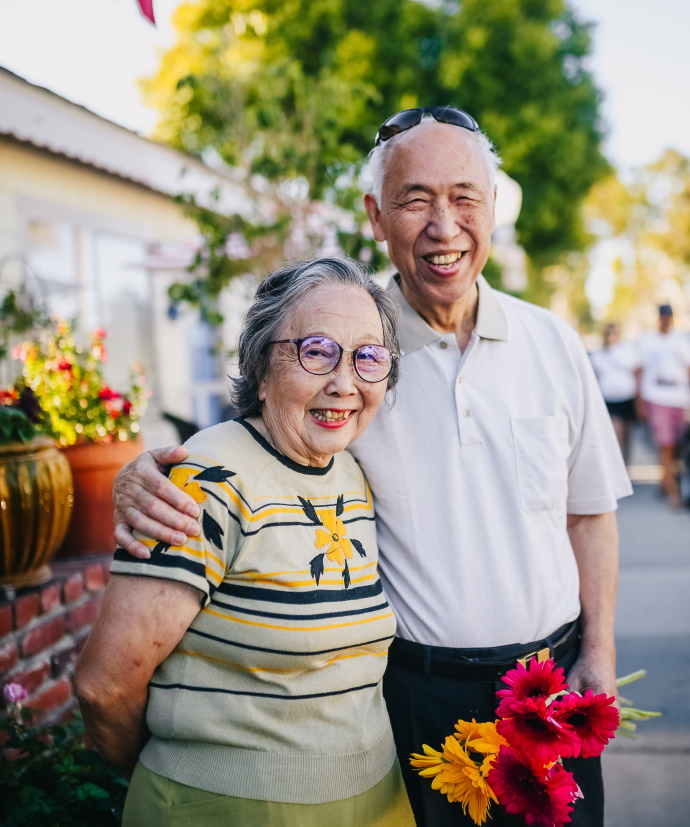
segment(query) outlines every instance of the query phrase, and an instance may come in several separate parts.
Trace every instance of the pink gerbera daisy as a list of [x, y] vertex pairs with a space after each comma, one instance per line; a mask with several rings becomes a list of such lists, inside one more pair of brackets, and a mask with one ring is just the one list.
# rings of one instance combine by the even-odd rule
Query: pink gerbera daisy
[[577, 738], [572, 728], [554, 718], [551, 707], [547, 706], [543, 698], [529, 699], [521, 701], [508, 698], [502, 701], [497, 712], [503, 719], [496, 722], [496, 729], [512, 746], [530, 755], [536, 764], [543, 765], [557, 761], [560, 755], [571, 755]]
[[500, 803], [508, 813], [522, 816], [529, 827], [560, 827], [569, 822], [572, 803], [581, 793], [571, 774], [558, 763], [547, 769], [533, 762], [512, 747], [502, 747], [496, 760], [489, 773], [488, 780]]
[[564, 751], [560, 754], [566, 757], [570, 756], [587, 758], [599, 756], [608, 742], [613, 737], [619, 723], [619, 711], [613, 706], [615, 699], [603, 693], [596, 695], [589, 688], [582, 696], [576, 693], [570, 693], [555, 701], [552, 707], [553, 717], [562, 724], [573, 729], [578, 739], [573, 744], [572, 751]]
[[517, 667], [508, 671], [502, 679], [510, 688], [498, 691], [497, 696], [504, 698], [512, 697], [516, 700], [525, 700], [529, 698], [547, 698], [566, 689], [565, 672], [561, 667], [556, 667], [552, 658], [540, 663], [533, 657], [527, 669], [522, 663], [518, 663]]

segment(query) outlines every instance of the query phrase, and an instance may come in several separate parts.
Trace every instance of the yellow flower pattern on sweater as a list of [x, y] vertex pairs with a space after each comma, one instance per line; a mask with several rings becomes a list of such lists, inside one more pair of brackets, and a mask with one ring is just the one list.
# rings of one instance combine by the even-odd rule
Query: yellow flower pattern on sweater
[[324, 568], [324, 557], [342, 567], [343, 584], [346, 589], [350, 586], [351, 578], [348, 562], [352, 557], [354, 548], [362, 558], [366, 557], [366, 552], [361, 542], [354, 538], [347, 538], [347, 530], [341, 516], [344, 512], [344, 494], [337, 497], [335, 508], [322, 508], [318, 514], [312, 503], [308, 499], [299, 498], [306, 516], [316, 528], [315, 546], [318, 550], [327, 549], [310, 560], [310, 572], [318, 587]]
[[179, 467], [174, 467], [169, 478], [171, 482], [190, 496], [196, 503], [203, 503], [206, 499], [206, 494], [201, 488], [198, 482], [193, 481], [189, 482], [191, 474], [187, 471]]
[[341, 566], [345, 564], [345, 558], [352, 559], [352, 545], [346, 535], [346, 528], [341, 519], [336, 515], [336, 509], [330, 509], [320, 514], [324, 529], [317, 528], [315, 546], [320, 550], [330, 543], [330, 547], [325, 552], [329, 560]]

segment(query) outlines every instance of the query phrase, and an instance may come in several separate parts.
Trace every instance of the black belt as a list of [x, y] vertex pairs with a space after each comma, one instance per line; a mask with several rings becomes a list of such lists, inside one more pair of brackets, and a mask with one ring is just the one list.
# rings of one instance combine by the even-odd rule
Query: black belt
[[511, 659], [485, 659], [487, 650], [467, 649], [453, 649], [442, 647], [435, 647], [395, 638], [389, 650], [388, 660], [390, 664], [428, 675], [469, 681], [488, 682], [499, 682], [507, 671], [516, 667], [517, 662], [522, 662], [525, 666], [534, 657], [541, 662], [551, 657], [557, 660], [569, 652], [578, 641], [580, 636], [580, 623], [578, 618], [555, 631], [550, 637], [528, 644], [504, 647], [496, 647], [494, 651], [500, 656], [502, 650], [509, 650]]

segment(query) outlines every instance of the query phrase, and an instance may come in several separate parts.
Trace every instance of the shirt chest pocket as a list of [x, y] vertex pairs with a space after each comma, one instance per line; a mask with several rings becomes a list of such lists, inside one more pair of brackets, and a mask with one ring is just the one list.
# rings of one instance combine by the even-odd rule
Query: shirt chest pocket
[[565, 508], [567, 496], [569, 444], [568, 439], [568, 421], [566, 416], [550, 416], [545, 417], [513, 418], [511, 423], [516, 462], [520, 500], [523, 508], [527, 513], [536, 514]]

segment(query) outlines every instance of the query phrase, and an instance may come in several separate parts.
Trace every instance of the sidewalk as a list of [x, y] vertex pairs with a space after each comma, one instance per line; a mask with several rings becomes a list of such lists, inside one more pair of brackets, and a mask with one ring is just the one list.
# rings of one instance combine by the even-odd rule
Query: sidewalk
[[635, 494], [619, 504], [619, 524], [621, 547], [621, 565], [616, 626], [619, 676], [643, 668], [648, 672], [647, 677], [624, 688], [623, 693], [639, 708], [662, 711], [664, 717], [641, 723], [637, 740], [618, 739], [604, 752], [603, 761], [606, 786], [606, 827], [686, 827], [690, 819], [690, 511], [675, 512], [659, 497], [656, 483], [635, 481], [654, 479], [654, 456], [639, 432], [634, 443], [633, 457]]

